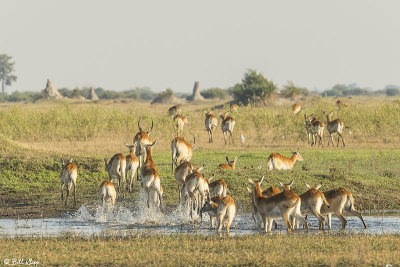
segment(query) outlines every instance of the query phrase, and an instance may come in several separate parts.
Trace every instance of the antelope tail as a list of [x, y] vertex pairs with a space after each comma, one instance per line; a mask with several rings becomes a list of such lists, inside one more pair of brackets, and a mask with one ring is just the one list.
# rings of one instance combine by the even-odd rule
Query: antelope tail
[[322, 192], [322, 199], [324, 204], [329, 208], [330, 207], [328, 202], [324, 194]]

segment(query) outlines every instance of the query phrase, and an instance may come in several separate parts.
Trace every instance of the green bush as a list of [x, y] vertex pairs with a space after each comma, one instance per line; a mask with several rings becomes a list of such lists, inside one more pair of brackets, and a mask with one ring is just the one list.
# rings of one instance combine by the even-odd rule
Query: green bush
[[218, 88], [210, 88], [205, 90], [204, 90], [200, 93], [204, 98], [209, 99], [217, 99], [215, 98], [222, 99], [226, 99], [228, 96], [228, 91], [224, 89]]

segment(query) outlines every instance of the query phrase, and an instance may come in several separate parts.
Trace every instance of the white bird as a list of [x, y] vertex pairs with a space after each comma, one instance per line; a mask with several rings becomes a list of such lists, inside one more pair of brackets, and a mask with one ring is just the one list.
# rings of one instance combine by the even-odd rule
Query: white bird
[[244, 138], [243, 134], [240, 135], [240, 140], [242, 144], [245, 142], [245, 136]]

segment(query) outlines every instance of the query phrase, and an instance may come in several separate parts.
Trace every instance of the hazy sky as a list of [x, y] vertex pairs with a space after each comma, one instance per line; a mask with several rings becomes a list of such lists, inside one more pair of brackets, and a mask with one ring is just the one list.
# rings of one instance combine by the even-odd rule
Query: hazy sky
[[400, 1], [341, 0], [247, 1], [219, 0], [183, 1], [105, 1], [71, 0], [65, 1], [51, 0], [1, 1], [0, 32], [0, 54], [5, 53], [13, 57], [16, 63], [17, 82], [8, 91], [39, 91], [45, 87], [46, 79], [50, 78], [56, 88], [92, 85], [114, 90], [123, 90], [139, 86], [148, 86], [157, 92], [169, 88], [181, 92], [191, 92], [195, 80], [199, 80], [201, 89], [212, 87], [227, 88], [239, 82], [248, 68], [256, 69], [280, 86], [291, 80], [297, 85], [319, 90], [329, 88], [338, 83], [354, 83], [379, 89], [388, 84], [400, 84]]

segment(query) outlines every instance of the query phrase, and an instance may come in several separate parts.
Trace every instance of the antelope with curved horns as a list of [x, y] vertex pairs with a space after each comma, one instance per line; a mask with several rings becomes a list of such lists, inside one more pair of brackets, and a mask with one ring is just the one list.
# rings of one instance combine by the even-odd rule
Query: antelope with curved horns
[[218, 123], [218, 121], [215, 115], [214, 116], [210, 110], [210, 112], [206, 112], [205, 110], [205, 126], [209, 136], [209, 143], [212, 143], [213, 141], [213, 136], [214, 132], [217, 127]]
[[333, 116], [333, 111], [328, 114], [324, 111], [323, 113], [325, 114], [327, 121], [327, 129], [329, 133], [328, 145], [327, 145], [328, 147], [331, 141], [333, 147], [334, 147], [333, 138], [333, 134], [336, 133], [338, 134], [338, 138], [337, 147], [338, 147], [340, 139], [342, 140], [343, 146], [345, 146], [345, 144], [342, 136], [342, 132], [344, 128], [344, 124], [342, 120], [338, 118], [332, 121], [331, 118], [332, 114]]
[[181, 201], [182, 197], [181, 192], [182, 194], [182, 189], [185, 183], [186, 178], [189, 174], [193, 172], [192, 170], [195, 169], [192, 163], [186, 161], [182, 163], [175, 169], [174, 174], [174, 176], [176, 180], [178, 188], [179, 200], [179, 204]]
[[[150, 134], [152, 130], [154, 125], [153, 120], [152, 121], [152, 125], [149, 131], [144, 131], [140, 125], [140, 122], [141, 118], [139, 118], [138, 123], [138, 127], [139, 131], [135, 136], [133, 140], [133, 143], [135, 147], [135, 155], [138, 157], [139, 161], [139, 169], [140, 171], [141, 164], [145, 156], [144, 154], [146, 150], [142, 150], [142, 146], [151, 144], [153, 142], [150, 138]], [[137, 178], [139, 181], [139, 172], [137, 172]]]
[[175, 115], [174, 119], [173, 119], [176, 124], [177, 132], [177, 136], [181, 135], [182, 137], [183, 135], [183, 130], [184, 126], [188, 121], [188, 117], [190, 116], [183, 116], [178, 114], [176, 115]]
[[233, 137], [233, 132], [235, 124], [235, 120], [233, 117], [229, 116], [228, 117], [228, 112], [227, 112], [223, 114], [220, 114], [220, 118], [222, 119], [221, 125], [222, 133], [223, 131], [225, 145], [227, 144], [228, 134], [230, 135], [230, 139], [232, 143], [233, 144], [234, 144]]
[[298, 149], [296, 152], [292, 152], [292, 157], [290, 158], [280, 155], [282, 154], [276, 153], [272, 153], [269, 155], [267, 164], [268, 170], [276, 169], [279, 170], [288, 170], [292, 169], [296, 161], [303, 161], [303, 158]]
[[307, 130], [310, 136], [311, 133], [312, 139], [311, 147], [316, 145], [316, 135], [319, 139], [319, 143], [317, 143], [323, 147], [323, 143], [322, 139], [325, 126], [325, 124], [313, 116], [313, 114], [312, 114], [309, 116], [308, 117], [305, 113], [306, 127]]
[[219, 164], [219, 167], [222, 169], [231, 170], [235, 170], [235, 166], [237, 161], [237, 156], [235, 156], [234, 161], [230, 161], [227, 155], [226, 158], [227, 163]]
[[297, 115], [300, 111], [302, 107], [300, 103], [296, 103], [292, 105], [292, 110], [294, 115]]
[[336, 109], [338, 110], [342, 107], [348, 107], [348, 105], [347, 105], [343, 102], [341, 100], [337, 100], [336, 103]]
[[[319, 221], [319, 225], [320, 229], [324, 229], [325, 224], [325, 220], [323, 216], [321, 214], [321, 207], [324, 203], [329, 208], [329, 204], [325, 196], [319, 189], [322, 185], [322, 183], [319, 184], [312, 187], [306, 183], [305, 182], [306, 187], [310, 189], [304, 193], [300, 195], [301, 201], [301, 213], [305, 215], [312, 213]], [[297, 228], [299, 228], [299, 223], [297, 223]]]
[[252, 185], [252, 189], [247, 187], [252, 202], [255, 206], [257, 210], [260, 214], [262, 218], [265, 232], [268, 232], [272, 230], [272, 222], [279, 218], [283, 218], [289, 232], [293, 228], [288, 216], [293, 214], [293, 209], [297, 209], [297, 208], [301, 203], [301, 199], [293, 193], [285, 193], [286, 191], [280, 193], [270, 197], [263, 197], [262, 194], [260, 185], [265, 177], [263, 176], [260, 181], [256, 182], [249, 178], [248, 179], [249, 183]]
[[[204, 205], [206, 197], [210, 200], [210, 192], [209, 185], [214, 176], [208, 177], [210, 178], [206, 178], [199, 172], [204, 168], [202, 167], [197, 169], [192, 169], [192, 173], [186, 177], [184, 188], [183, 186], [182, 190], [181, 196], [184, 197], [185, 201], [188, 205], [190, 212], [190, 216], [193, 217], [193, 209], [197, 209], [197, 213], [200, 213], [200, 208]], [[197, 208], [195, 203], [197, 202]]]
[[76, 187], [77, 171], [77, 167], [75, 163], [73, 163], [73, 159], [70, 159], [69, 163], [65, 163], [63, 159], [60, 159], [62, 166], [60, 177], [61, 179], [61, 199], [63, 202], [63, 195], [64, 185], [66, 185], [66, 188], [67, 194], [65, 202], [65, 207], [67, 204], [68, 197], [72, 186], [73, 186], [74, 200], [74, 206], [76, 206]]
[[139, 160], [135, 154], [135, 150], [136, 144], [133, 145], [133, 146], [126, 144], [125, 143], [126, 146], [129, 150], [129, 155], [126, 156], [126, 163], [125, 176], [128, 180], [128, 172], [131, 171], [131, 173], [129, 181], [129, 192], [133, 191], [132, 190], [133, 179], [137, 170], [139, 166]]
[[217, 232], [220, 233], [223, 225], [226, 229], [227, 235], [230, 235], [229, 230], [230, 230], [230, 226], [236, 213], [236, 206], [234, 201], [232, 197], [228, 195], [224, 197], [220, 196], [214, 197], [208, 200], [201, 209], [200, 213], [207, 212], [210, 214], [211, 227], [213, 227], [213, 218], [217, 216], [218, 222]]
[[[342, 224], [342, 229], [345, 229], [347, 222], [343, 215], [343, 211], [349, 212], [351, 214], [358, 217], [362, 222], [365, 228], [367, 228], [365, 222], [361, 213], [354, 209], [354, 199], [352, 195], [349, 191], [341, 187], [339, 188], [323, 192], [329, 204], [329, 207], [324, 203], [321, 208], [321, 214], [328, 215], [328, 228], [331, 229], [331, 216], [333, 212], [340, 220]], [[322, 225], [319, 226], [322, 227]]]
[[182, 109], [181, 105], [180, 104], [176, 104], [178, 105], [175, 105], [169, 108], [168, 112], [169, 116], [173, 116], [177, 114], [181, 113]]
[[177, 137], [172, 140], [171, 145], [171, 153], [172, 151], [171, 158], [171, 171], [173, 174], [174, 163], [176, 167], [181, 163], [185, 161], [190, 161], [190, 160], [192, 156], [192, 151], [194, 148], [196, 139], [194, 135], [193, 136], [194, 142], [193, 146], [188, 143], [185, 139], [181, 137]]
[[110, 204], [113, 205], [115, 204], [116, 195], [116, 191], [114, 186], [112, 182], [108, 179], [107, 179], [100, 185], [99, 190], [99, 201], [102, 206], [103, 206], [103, 210], [105, 208], [104, 205], [108, 205], [107, 206]]
[[210, 195], [213, 196], [220, 196], [225, 197], [227, 193], [228, 190], [227, 183], [222, 179], [211, 182], [209, 185], [210, 191]]
[[[162, 205], [162, 197], [160, 179], [158, 170], [153, 160], [152, 153], [152, 148], [157, 142], [156, 140], [151, 144], [140, 145], [141, 150], [146, 150], [145, 152], [141, 152], [146, 154], [146, 158], [141, 168], [140, 174], [142, 182], [142, 186], [147, 193], [147, 207], [150, 208], [150, 193], [152, 193], [154, 204], [161, 209]], [[159, 203], [156, 201], [158, 196]]]
[[109, 179], [110, 181], [115, 178], [118, 180], [118, 193], [119, 193], [121, 189], [120, 189], [122, 185], [122, 189], [126, 178], [126, 159], [124, 155], [120, 153], [113, 155], [113, 157], [108, 161], [108, 163], [106, 158], [104, 158], [105, 166], [105, 170], [109, 175]]

